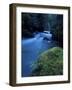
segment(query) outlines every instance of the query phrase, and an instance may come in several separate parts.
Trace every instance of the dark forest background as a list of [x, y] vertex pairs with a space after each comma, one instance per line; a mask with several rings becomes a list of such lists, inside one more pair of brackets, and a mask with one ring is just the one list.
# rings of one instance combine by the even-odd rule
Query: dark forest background
[[63, 46], [63, 15], [58, 14], [60, 15], [56, 14], [44, 14], [40, 13], [42, 14], [38, 13], [22, 13], [22, 39], [25, 38], [27, 38], [34, 37], [34, 33], [36, 33], [50, 30], [50, 31], [52, 34], [52, 39], [58, 41], [60, 46]]

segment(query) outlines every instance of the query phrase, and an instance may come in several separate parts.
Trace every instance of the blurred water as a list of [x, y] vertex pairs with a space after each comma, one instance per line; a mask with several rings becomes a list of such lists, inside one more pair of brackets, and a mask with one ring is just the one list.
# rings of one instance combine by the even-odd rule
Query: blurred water
[[31, 64], [35, 61], [36, 61], [39, 55], [46, 50], [52, 47], [57, 46], [57, 42], [53, 41], [46, 40], [45, 41], [43, 37], [40, 37], [40, 33], [39, 33], [37, 34], [36, 34], [34, 38], [24, 39], [22, 41], [22, 70], [21, 68], [22, 72], [22, 77], [26, 76], [24, 77], [26, 77], [30, 75], [31, 73], [32, 68], [31, 70]]

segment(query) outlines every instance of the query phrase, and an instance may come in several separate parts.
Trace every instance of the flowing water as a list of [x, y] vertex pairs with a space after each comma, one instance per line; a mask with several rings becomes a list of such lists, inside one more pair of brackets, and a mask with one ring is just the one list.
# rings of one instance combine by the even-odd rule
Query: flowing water
[[40, 36], [41, 33], [37, 33], [39, 34], [36, 34], [34, 38], [23, 39], [22, 42], [22, 51], [21, 49], [22, 53], [22, 69], [21, 67], [22, 72], [22, 74], [21, 72], [22, 77], [26, 77], [30, 76], [32, 69], [31, 64], [32, 66], [32, 63], [36, 61], [39, 55], [46, 50], [48, 50], [48, 49], [53, 47], [58, 46], [56, 41], [52, 41], [51, 39], [49, 40], [45, 40], [43, 39], [45, 38]]

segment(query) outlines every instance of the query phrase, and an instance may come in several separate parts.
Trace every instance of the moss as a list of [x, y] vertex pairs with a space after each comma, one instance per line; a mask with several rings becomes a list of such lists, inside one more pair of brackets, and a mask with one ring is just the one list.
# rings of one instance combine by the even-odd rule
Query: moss
[[45, 75], [43, 76], [48, 75], [62, 75], [63, 73], [63, 52], [62, 48], [58, 47], [53, 47], [55, 48], [52, 48], [42, 53], [39, 57], [36, 63], [35, 61], [32, 65], [32, 76], [41, 76]]

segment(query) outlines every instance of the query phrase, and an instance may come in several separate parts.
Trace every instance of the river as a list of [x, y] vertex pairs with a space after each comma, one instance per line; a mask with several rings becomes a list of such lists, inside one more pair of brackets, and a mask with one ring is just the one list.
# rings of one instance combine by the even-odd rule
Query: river
[[33, 62], [35, 62], [40, 54], [46, 50], [48, 50], [50, 48], [57, 46], [57, 42], [50, 40], [44, 40], [43, 37], [40, 37], [40, 33], [38, 34], [36, 34], [34, 38], [23, 39], [22, 42], [22, 51], [21, 49], [22, 55], [22, 68], [21, 66], [22, 74], [21, 72], [22, 77], [26, 77], [30, 76], [32, 68], [31, 66]]

